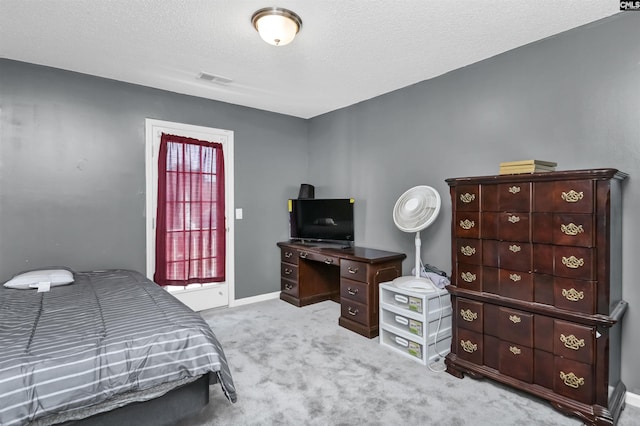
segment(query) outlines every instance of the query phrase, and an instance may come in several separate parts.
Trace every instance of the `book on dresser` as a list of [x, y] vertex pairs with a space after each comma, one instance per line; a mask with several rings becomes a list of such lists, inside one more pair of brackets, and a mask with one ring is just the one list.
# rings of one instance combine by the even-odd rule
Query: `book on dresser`
[[504, 162], [500, 163], [499, 175], [507, 174], [528, 173], [548, 172], [556, 170], [557, 163], [548, 161], [536, 160], [519, 160], [521, 161]]
[[555, 408], [590, 424], [615, 424], [623, 407], [626, 389], [620, 375], [621, 323], [628, 304], [622, 298], [621, 267], [622, 248], [621, 183], [628, 175], [613, 169], [584, 170], [447, 179], [452, 203], [451, 251], [453, 274], [448, 289], [452, 299], [452, 346], [445, 360], [449, 374], [456, 376], [487, 377], [549, 401]]

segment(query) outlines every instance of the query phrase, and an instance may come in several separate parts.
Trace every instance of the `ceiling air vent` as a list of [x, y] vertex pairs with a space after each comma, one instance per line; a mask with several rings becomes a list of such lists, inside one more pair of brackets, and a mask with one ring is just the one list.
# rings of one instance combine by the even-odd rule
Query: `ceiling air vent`
[[203, 80], [220, 84], [227, 84], [232, 82], [232, 79], [217, 75], [205, 72], [201, 72], [198, 77], [198, 78]]

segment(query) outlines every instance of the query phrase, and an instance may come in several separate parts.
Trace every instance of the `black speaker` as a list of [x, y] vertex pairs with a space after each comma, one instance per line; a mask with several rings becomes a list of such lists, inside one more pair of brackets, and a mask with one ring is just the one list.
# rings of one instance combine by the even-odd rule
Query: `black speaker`
[[304, 183], [300, 185], [299, 196], [298, 194], [298, 199], [313, 199], [315, 190], [314, 186], [309, 184], [304, 184]]

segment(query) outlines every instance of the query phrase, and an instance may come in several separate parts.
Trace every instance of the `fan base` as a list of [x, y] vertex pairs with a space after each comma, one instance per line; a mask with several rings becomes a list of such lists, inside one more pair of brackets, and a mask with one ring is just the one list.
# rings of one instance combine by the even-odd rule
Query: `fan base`
[[410, 290], [422, 293], [432, 292], [437, 291], [437, 287], [435, 285], [430, 279], [422, 277], [408, 276], [404, 276], [393, 279], [392, 283], [395, 287], [403, 289]]

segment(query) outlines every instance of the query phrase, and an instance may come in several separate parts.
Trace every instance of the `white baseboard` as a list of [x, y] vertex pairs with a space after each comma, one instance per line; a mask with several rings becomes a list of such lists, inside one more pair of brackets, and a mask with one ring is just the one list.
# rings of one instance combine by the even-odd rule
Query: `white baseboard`
[[625, 397], [625, 402], [630, 405], [636, 407], [640, 408], [640, 395], [632, 393], [627, 391]]
[[246, 298], [238, 299], [230, 302], [229, 307], [233, 307], [250, 304], [265, 301], [279, 298], [280, 294], [280, 291], [276, 291], [278, 292], [269, 293], [255, 296]]

